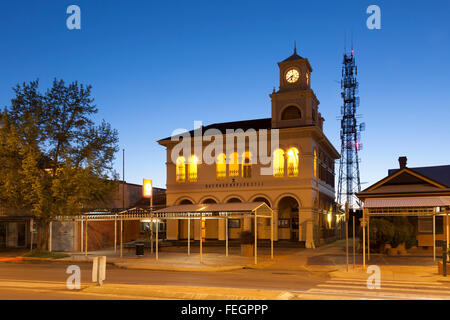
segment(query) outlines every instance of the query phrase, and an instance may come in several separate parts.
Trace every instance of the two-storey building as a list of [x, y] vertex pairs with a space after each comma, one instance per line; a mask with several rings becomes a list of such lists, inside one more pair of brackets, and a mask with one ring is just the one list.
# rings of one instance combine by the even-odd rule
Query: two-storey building
[[[319, 244], [321, 238], [333, 228], [336, 222], [332, 212], [335, 198], [335, 159], [339, 159], [339, 154], [324, 134], [323, 129], [324, 120], [318, 108], [319, 101], [311, 87], [311, 76], [312, 70], [308, 59], [299, 56], [294, 49], [294, 54], [279, 63], [280, 86], [270, 94], [272, 118], [212, 124], [190, 132], [190, 136], [194, 137], [196, 133], [203, 137], [200, 155], [195, 150], [195, 139], [191, 139], [192, 153], [187, 155], [179, 152], [180, 137], [170, 137], [157, 141], [167, 150], [167, 206], [184, 204], [244, 202], [266, 202], [274, 211], [274, 240], [293, 240], [303, 242], [308, 249]], [[187, 239], [187, 220], [167, 220], [167, 240]], [[223, 220], [206, 220], [206, 239], [225, 240], [225, 224]], [[230, 238], [238, 238], [241, 230], [246, 227], [244, 221], [232, 220], [228, 224]], [[260, 222], [258, 226], [258, 237], [265, 239], [270, 238], [270, 222]], [[211, 153], [211, 144], [218, 142], [223, 145], [223, 151], [219, 152], [215, 149], [212, 155], [215, 159], [214, 163], [204, 162], [204, 153]], [[238, 144], [233, 149], [225, 142], [238, 140], [235, 133], [240, 130], [246, 138], [245, 148], [240, 148]], [[262, 141], [267, 141], [267, 153], [272, 161], [268, 164], [261, 157]], [[201, 221], [195, 221], [191, 226], [191, 232], [197, 240], [200, 236], [197, 225]], [[249, 142], [252, 135], [258, 140], [258, 150], [254, 149]]]

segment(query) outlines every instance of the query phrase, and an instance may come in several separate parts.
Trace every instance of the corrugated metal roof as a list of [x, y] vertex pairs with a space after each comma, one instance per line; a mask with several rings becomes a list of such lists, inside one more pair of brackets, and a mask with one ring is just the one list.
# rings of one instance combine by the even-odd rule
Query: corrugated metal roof
[[403, 197], [401, 198], [367, 198], [364, 203], [364, 208], [390, 208], [413, 207], [439, 207], [450, 206], [450, 197]]
[[212, 204], [190, 204], [173, 206], [165, 208], [155, 211], [155, 213], [169, 213], [202, 212], [251, 212], [260, 209], [265, 211], [268, 209], [272, 211], [265, 202], [245, 202], [241, 203], [234, 203]]

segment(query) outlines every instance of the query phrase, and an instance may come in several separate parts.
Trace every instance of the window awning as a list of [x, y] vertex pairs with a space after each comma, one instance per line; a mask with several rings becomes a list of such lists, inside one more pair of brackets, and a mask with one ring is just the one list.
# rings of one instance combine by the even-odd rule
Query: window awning
[[240, 203], [208, 204], [191, 204], [172, 206], [155, 211], [154, 214], [161, 218], [171, 218], [175, 219], [180, 218], [201, 218], [199, 217], [210, 218], [241, 217], [244, 215], [253, 215], [259, 217], [271, 218], [273, 214], [273, 210], [264, 202], [246, 202]]
[[404, 197], [400, 198], [367, 198], [364, 202], [364, 208], [391, 208], [422, 207], [443, 207], [450, 206], [450, 197]]

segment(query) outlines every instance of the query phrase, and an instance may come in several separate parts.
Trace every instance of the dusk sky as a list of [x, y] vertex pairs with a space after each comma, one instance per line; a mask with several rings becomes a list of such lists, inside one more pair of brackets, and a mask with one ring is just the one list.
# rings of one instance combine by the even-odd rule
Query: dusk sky
[[[126, 149], [126, 181], [141, 184], [143, 178], [153, 179], [155, 186], [166, 187], [165, 148], [157, 144], [157, 140], [168, 136], [177, 128], [193, 129], [195, 119], [205, 124], [270, 117], [270, 92], [279, 85], [278, 62], [292, 55], [294, 40], [301, 56], [308, 58], [314, 70], [311, 76], [311, 85], [321, 103], [319, 109], [325, 119], [324, 131], [336, 148], [340, 151], [340, 87], [341, 65], [346, 36], [348, 50], [352, 33], [358, 71], [361, 121], [366, 123], [366, 131], [362, 133], [361, 178], [363, 188], [384, 177], [388, 169], [398, 167], [397, 157], [406, 155], [410, 167], [450, 164], [450, 4], [449, 0], [411, 1], [355, 1], [139, 1], [61, 0], [29, 1], [1, 1], [0, 8], [1, 69], [0, 86], [0, 106], [8, 105], [13, 95], [11, 88], [19, 83], [40, 79], [42, 91], [47, 89], [54, 77], [92, 85], [94, 98], [99, 109], [98, 120], [104, 119], [119, 131], [120, 147]], [[68, 30], [66, 26], [66, 9], [71, 3], [81, 7], [81, 30]], [[366, 26], [366, 8], [373, 3], [381, 7], [381, 30], [369, 30]], [[122, 152], [116, 158], [117, 172], [122, 173]]]

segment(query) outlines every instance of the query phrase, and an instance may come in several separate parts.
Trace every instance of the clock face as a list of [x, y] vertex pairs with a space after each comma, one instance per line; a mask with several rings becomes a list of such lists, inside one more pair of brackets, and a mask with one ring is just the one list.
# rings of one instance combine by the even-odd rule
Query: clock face
[[292, 69], [288, 70], [285, 77], [287, 82], [292, 83], [294, 83], [298, 81], [299, 77], [299, 71], [296, 69]]

